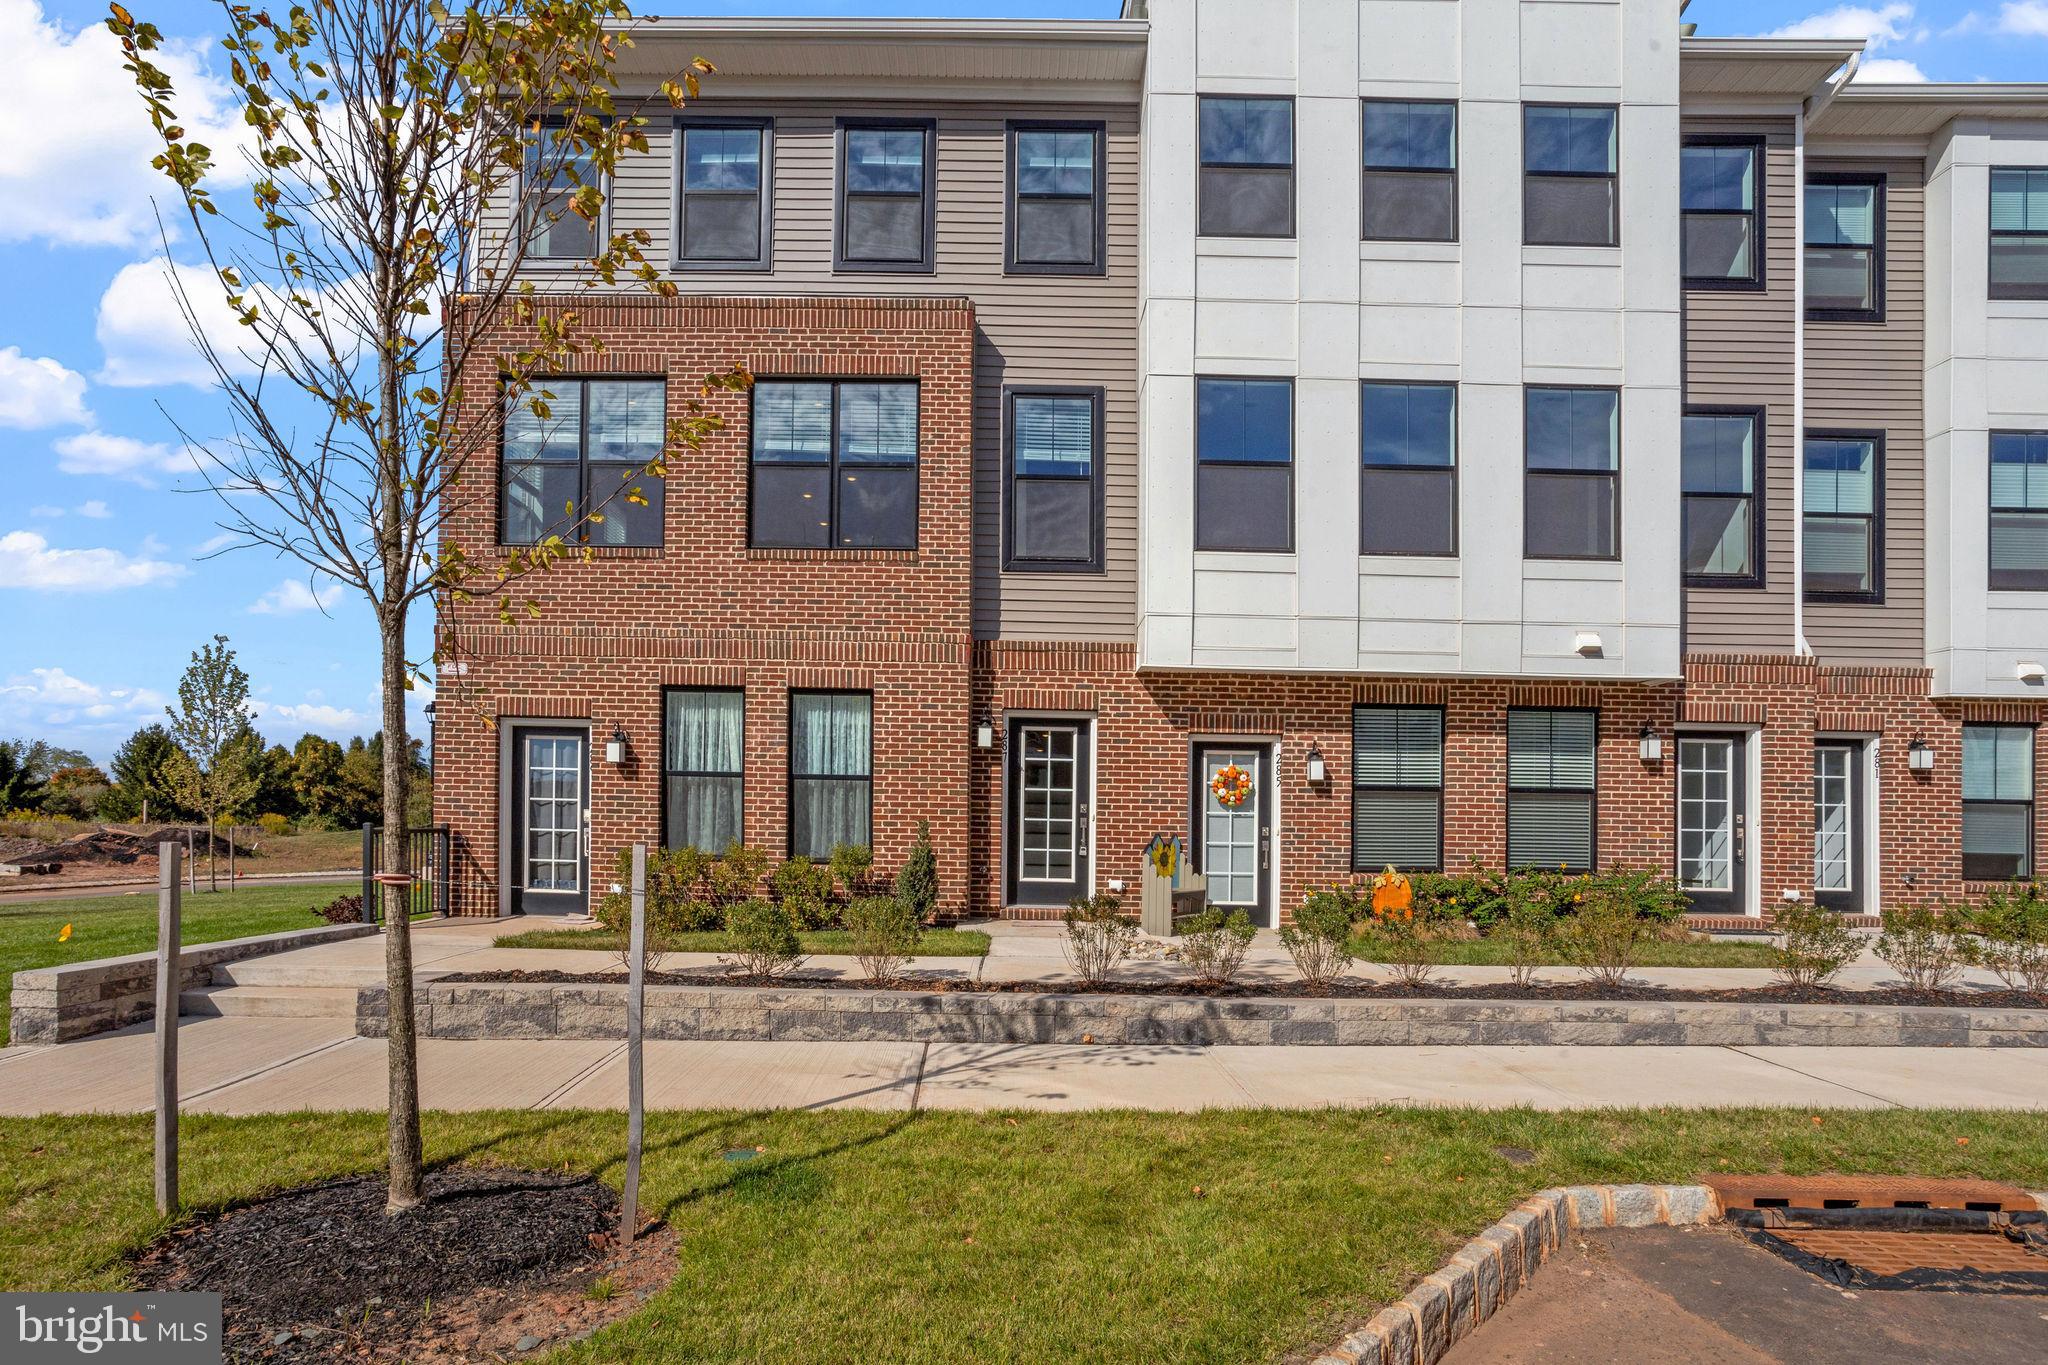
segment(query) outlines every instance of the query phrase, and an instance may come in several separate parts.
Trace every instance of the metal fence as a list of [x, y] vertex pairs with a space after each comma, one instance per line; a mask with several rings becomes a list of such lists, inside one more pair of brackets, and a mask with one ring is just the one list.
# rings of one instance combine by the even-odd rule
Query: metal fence
[[[452, 914], [452, 871], [450, 833], [447, 825], [408, 828], [406, 832], [404, 870], [411, 877], [406, 894], [411, 914]], [[383, 919], [383, 896], [375, 879], [383, 870], [384, 841], [382, 828], [366, 822], [362, 828], [362, 879], [363, 921], [376, 924]]]

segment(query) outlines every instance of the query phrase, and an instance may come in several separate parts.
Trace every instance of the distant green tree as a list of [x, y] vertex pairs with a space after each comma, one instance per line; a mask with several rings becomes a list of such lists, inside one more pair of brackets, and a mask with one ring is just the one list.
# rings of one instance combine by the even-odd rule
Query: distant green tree
[[46, 781], [63, 769], [95, 766], [90, 756], [83, 751], [54, 745], [44, 740], [36, 740], [28, 745], [27, 761], [30, 769], [35, 776]]
[[257, 787], [248, 804], [251, 812], [256, 815], [275, 814], [293, 818], [302, 812], [294, 786], [294, 756], [291, 750], [280, 744], [264, 746], [256, 764]]
[[111, 781], [105, 772], [89, 762], [59, 768], [48, 777], [43, 806], [45, 812], [81, 820], [95, 819], [106, 795], [111, 789]]
[[27, 741], [0, 741], [0, 814], [15, 810], [35, 811], [41, 808], [46, 792], [45, 781], [34, 772], [34, 745]]
[[[239, 813], [258, 785], [253, 763], [261, 754], [261, 742], [250, 726], [249, 683], [224, 635], [216, 635], [212, 643], [195, 652], [179, 684], [179, 707], [165, 709], [178, 750], [168, 767], [172, 788], [180, 802], [202, 814], [210, 832], [222, 816]], [[208, 839], [209, 883], [217, 889], [217, 862], [212, 838]]]
[[171, 792], [168, 768], [178, 749], [168, 730], [162, 724], [152, 723], [139, 728], [115, 752], [111, 765], [113, 785], [102, 804], [102, 818], [121, 820], [151, 818], [174, 819], [184, 815]]
[[380, 752], [371, 749], [359, 735], [351, 738], [344, 752], [339, 771], [337, 815], [348, 824], [380, 823], [382, 773]]
[[344, 819], [342, 781], [343, 750], [341, 745], [320, 735], [307, 733], [295, 744], [291, 758], [291, 782], [297, 806], [302, 813], [340, 821]]

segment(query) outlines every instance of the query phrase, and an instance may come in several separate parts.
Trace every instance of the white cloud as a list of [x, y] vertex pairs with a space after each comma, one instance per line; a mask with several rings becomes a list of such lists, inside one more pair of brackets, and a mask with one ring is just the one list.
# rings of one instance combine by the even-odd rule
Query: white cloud
[[2048, 37], [2048, 0], [2009, 0], [2001, 8], [1997, 24], [1998, 32], [2028, 36]]
[[[36, 0], [0, 0], [0, 51], [7, 54], [8, 98], [0, 104], [0, 240], [41, 240], [61, 245], [128, 246], [160, 240], [154, 197], [168, 226], [181, 214], [176, 187], [149, 163], [162, 149], [112, 35], [97, 21], [74, 31], [50, 20]], [[227, 85], [207, 72], [202, 42], [172, 38], [151, 60], [169, 76], [177, 93], [172, 101], [189, 139], [213, 148], [221, 185], [245, 183], [248, 171], [237, 148], [248, 145], [248, 131], [230, 107]]]
[[315, 610], [325, 613], [344, 595], [344, 585], [332, 582], [317, 588], [310, 587], [304, 579], [290, 577], [257, 599], [248, 609], [251, 614], [270, 615], [286, 615]]
[[288, 723], [301, 725], [318, 732], [337, 734], [359, 732], [369, 718], [354, 709], [311, 702], [299, 704], [275, 704], [262, 701], [251, 702], [251, 708], [260, 719], [274, 719]]
[[107, 504], [102, 500], [93, 499], [81, 504], [76, 510], [79, 516], [91, 519], [106, 519], [112, 516]]
[[17, 345], [0, 348], [0, 427], [34, 429], [57, 425], [83, 425], [93, 420], [83, 401], [86, 385], [84, 376], [47, 357], [27, 357]]
[[59, 457], [58, 468], [66, 473], [120, 478], [147, 485], [153, 484], [152, 474], [191, 471], [195, 466], [194, 457], [182, 448], [174, 448], [162, 442], [147, 442], [94, 429], [74, 434], [52, 443]]
[[163, 256], [123, 266], [106, 289], [98, 306], [96, 333], [105, 358], [97, 380], [121, 388], [185, 383], [202, 389], [213, 385], [216, 375], [197, 350], [180, 302], [180, 290], [194, 307], [217, 354], [237, 372], [253, 373], [254, 367], [241, 358], [241, 350], [253, 337], [252, 331], [239, 325], [225, 301], [225, 288], [209, 267], [173, 263]]
[[1867, 59], [1858, 66], [1853, 79], [1857, 82], [1890, 83], [1926, 83], [1929, 77], [1911, 60], [1882, 58], [1877, 59]]
[[154, 552], [148, 541], [135, 557], [111, 548], [67, 549], [52, 547], [42, 534], [19, 529], [0, 536], [0, 574], [13, 587], [44, 591], [103, 592], [176, 581], [187, 573], [185, 566], [149, 557]]
[[1767, 33], [1767, 37], [1796, 38], [1864, 38], [1873, 50], [1891, 42], [1913, 40], [1917, 32], [1909, 28], [1915, 8], [1907, 3], [1889, 3], [1876, 8], [1850, 4], [1815, 14]]
[[13, 730], [32, 729], [71, 725], [80, 721], [100, 723], [81, 727], [87, 730], [111, 728], [144, 717], [159, 716], [167, 700], [164, 694], [145, 688], [121, 686], [105, 687], [76, 677], [55, 665], [9, 676], [0, 687], [0, 723]]

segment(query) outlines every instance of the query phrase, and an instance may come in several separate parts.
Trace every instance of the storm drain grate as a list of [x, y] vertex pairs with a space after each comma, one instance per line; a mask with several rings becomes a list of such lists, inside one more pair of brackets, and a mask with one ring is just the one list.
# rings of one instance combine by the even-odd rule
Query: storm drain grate
[[1749, 1209], [1824, 1210], [1885, 1209], [1960, 1210], [1987, 1213], [2035, 1212], [2040, 1207], [2032, 1196], [2017, 1187], [1994, 1182], [1875, 1176], [1757, 1176], [1711, 1176], [1706, 1183], [1716, 1191], [1725, 1210]]

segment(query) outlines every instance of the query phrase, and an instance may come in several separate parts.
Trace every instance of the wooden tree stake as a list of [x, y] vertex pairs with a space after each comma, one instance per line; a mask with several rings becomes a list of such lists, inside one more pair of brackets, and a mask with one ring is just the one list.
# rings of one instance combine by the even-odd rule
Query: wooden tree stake
[[154, 1161], [155, 1198], [159, 1214], [170, 1215], [179, 1208], [179, 1156], [178, 1020], [181, 989], [181, 914], [180, 849], [174, 841], [159, 844], [159, 938], [155, 1025], [156, 1053], [156, 1099]]
[[629, 945], [629, 987], [627, 1005], [628, 1114], [628, 1146], [621, 1212], [621, 1245], [630, 1245], [636, 1236], [638, 1219], [637, 1202], [644, 1132], [644, 1086], [643, 1039], [644, 967], [646, 936], [646, 844], [635, 843], [632, 854]]

